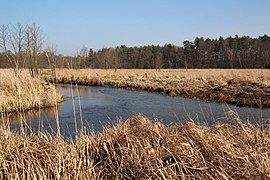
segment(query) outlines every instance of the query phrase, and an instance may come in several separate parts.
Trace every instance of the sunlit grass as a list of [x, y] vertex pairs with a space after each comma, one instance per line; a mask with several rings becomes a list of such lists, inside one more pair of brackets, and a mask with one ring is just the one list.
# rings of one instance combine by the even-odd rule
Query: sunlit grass
[[13, 112], [19, 112], [32, 109], [36, 109], [44, 107], [53, 106], [62, 100], [62, 96], [56, 92], [54, 85], [49, 84], [42, 80], [35, 78], [30, 77], [26, 70], [22, 72], [16, 77], [12, 70], [7, 70], [1, 69], [0, 74], [0, 113]]
[[[211, 127], [196, 124], [191, 120], [181, 123], [176, 123], [169, 126], [163, 124], [157, 120], [150, 120], [142, 116], [134, 116], [125, 121], [120, 121], [110, 127], [105, 127], [101, 133], [97, 134], [93, 132], [89, 134], [79, 130], [75, 140], [65, 140], [58, 132], [53, 135], [46, 133], [41, 129], [37, 133], [28, 135], [22, 132], [15, 133], [4, 127], [0, 128], [0, 179], [270, 179], [270, 132], [268, 127], [263, 129], [241, 121], [236, 113], [231, 111], [226, 115], [231, 118], [230, 124], [217, 124]], [[86, 84], [91, 85], [105, 85], [154, 91], [177, 95], [181, 89], [187, 92], [191, 93], [202, 88], [217, 86], [229, 89], [235, 86], [244, 86], [248, 82], [269, 87], [269, 70], [162, 70], [158, 72], [151, 70], [101, 70], [58, 70], [57, 78], [58, 82]], [[57, 98], [54, 87], [38, 79], [33, 79], [23, 72], [19, 77], [12, 76], [8, 70], [2, 70], [0, 79], [1, 105], [3, 111], [10, 111], [24, 109], [29, 109], [55, 102]], [[37, 104], [41, 102], [45, 104]]]
[[99, 134], [87, 134], [83, 133], [77, 137], [76, 141], [65, 141], [59, 136], [55, 137], [41, 132], [36, 135], [25, 136], [19, 134], [15, 134], [7, 130], [0, 129], [0, 178], [3, 179], [182, 179], [266, 179], [270, 178], [270, 160], [269, 156], [270, 152], [270, 133], [269, 129], [262, 130], [249, 124], [243, 124], [235, 112], [230, 112], [233, 124], [218, 124], [213, 127], [201, 126], [194, 124], [191, 120], [184, 123], [166, 126], [158, 121], [152, 121], [142, 116], [136, 116], [132, 117], [125, 122], [119, 122], [110, 128], [105, 128], [103, 132]]

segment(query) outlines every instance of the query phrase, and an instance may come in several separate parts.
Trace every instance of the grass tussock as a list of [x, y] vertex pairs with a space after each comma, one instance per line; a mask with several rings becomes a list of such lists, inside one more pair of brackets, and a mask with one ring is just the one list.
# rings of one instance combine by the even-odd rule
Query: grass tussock
[[102, 133], [89, 135], [83, 134], [79, 135], [74, 143], [65, 141], [60, 137], [55, 137], [41, 132], [37, 135], [24, 136], [15, 134], [7, 130], [0, 129], [0, 178], [3, 179], [270, 179], [270, 133], [269, 129], [261, 129], [248, 124], [243, 124], [239, 119], [235, 113], [231, 112], [231, 116], [235, 123], [230, 125], [226, 124], [222, 124], [211, 127], [195, 125], [191, 120], [184, 123], [166, 126], [158, 121], [152, 121], [142, 116], [134, 116], [124, 122], [119, 122], [115, 124], [110, 128], [105, 128]]
[[[60, 69], [57, 72], [57, 83], [75, 83], [83, 85], [111, 86], [137, 90], [143, 90], [162, 93], [174, 96], [181, 96], [191, 98], [195, 98], [210, 101], [232, 104], [241, 106], [264, 107], [262, 108], [270, 107], [270, 70], [248, 69], [243, 70], [231, 69], [190, 69], [187, 71], [182, 69], [174, 70], [162, 70], [158, 71], [152, 70], [127, 70], [123, 69], [115, 71], [113, 70], [89, 69], [72, 70]], [[51, 81], [51, 77], [44, 70], [44, 78]]]
[[0, 73], [0, 113], [13, 112], [19, 112], [27, 110], [40, 108], [43, 107], [54, 106], [62, 100], [62, 96], [56, 92], [55, 87], [49, 84], [42, 80], [35, 78], [30, 77], [26, 72], [23, 72], [16, 77], [13, 72], [9, 70], [4, 70], [2, 69]]

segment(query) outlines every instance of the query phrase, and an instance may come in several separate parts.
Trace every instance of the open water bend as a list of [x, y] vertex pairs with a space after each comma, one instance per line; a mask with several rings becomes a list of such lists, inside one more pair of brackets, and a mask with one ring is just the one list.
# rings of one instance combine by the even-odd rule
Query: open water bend
[[[218, 121], [231, 121], [225, 112], [232, 110], [237, 112], [242, 120], [248, 120], [253, 123], [258, 124], [262, 122], [270, 121], [270, 109], [266, 109], [262, 110], [255, 108], [240, 107], [218, 103], [214, 103], [179, 97], [172, 97], [155, 93], [140, 91], [131, 91], [117, 88], [88, 86], [79, 86], [71, 88], [71, 85], [67, 85], [59, 84], [57, 87], [58, 91], [66, 96], [66, 100], [57, 107], [59, 120], [60, 122], [61, 134], [66, 137], [74, 137], [76, 131], [75, 124], [75, 118], [77, 125], [77, 129], [81, 130], [81, 117], [83, 121], [83, 125], [94, 131], [98, 132], [102, 131], [102, 126], [115, 121], [120, 118], [125, 119], [139, 113], [151, 118], [157, 118], [167, 125], [176, 122], [181, 122], [188, 119], [191, 119], [197, 123], [210, 125]], [[24, 118], [28, 126], [34, 131], [42, 129], [50, 132], [56, 130], [56, 114], [55, 108], [46, 108], [39, 111], [32, 111], [27, 113]], [[10, 123], [11, 129], [20, 129], [20, 122], [17, 117], [13, 118], [10, 118]]]

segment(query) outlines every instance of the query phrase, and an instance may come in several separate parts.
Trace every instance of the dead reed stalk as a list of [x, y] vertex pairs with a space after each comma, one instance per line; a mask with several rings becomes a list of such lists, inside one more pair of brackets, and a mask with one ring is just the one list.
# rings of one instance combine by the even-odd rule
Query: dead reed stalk
[[[101, 134], [80, 134], [75, 141], [65, 141], [59, 136], [54, 137], [40, 132], [36, 135], [26, 136], [22, 136], [4, 129], [0, 129], [0, 178], [3, 179], [269, 179], [270, 177], [270, 133], [269, 129], [261, 129], [249, 124], [244, 124], [238, 118], [236, 124], [218, 124], [212, 127], [195, 125], [191, 120], [184, 123], [167, 126], [158, 121], [152, 121], [142, 116], [134, 116], [125, 121], [119, 122], [110, 128], [105, 128]], [[233, 113], [232, 119], [236, 118]]]
[[20, 112], [32, 109], [38, 109], [41, 107], [45, 107], [54, 106], [58, 103], [63, 100], [62, 96], [56, 92], [55, 87], [39, 79], [30, 77], [31, 76], [25, 73], [21, 73], [20, 75], [16, 76], [8, 70], [1, 70], [0, 75], [1, 76], [0, 81], [0, 113], [15, 112]]

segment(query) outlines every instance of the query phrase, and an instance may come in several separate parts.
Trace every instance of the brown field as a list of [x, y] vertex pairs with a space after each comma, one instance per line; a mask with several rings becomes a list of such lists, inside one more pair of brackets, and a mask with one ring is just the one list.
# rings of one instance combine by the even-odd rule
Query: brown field
[[49, 84], [42, 80], [36, 78], [32, 78], [28, 75], [27, 71], [22, 72], [17, 76], [15, 76], [13, 71], [5, 69], [1, 69], [0, 72], [0, 113], [13, 112], [19, 112], [32, 109], [37, 109], [43, 107], [54, 106], [62, 100], [62, 96], [56, 92], [55, 87]]
[[[143, 90], [162, 93], [174, 96], [181, 96], [191, 98], [195, 98], [209, 101], [220, 102], [242, 106], [264, 107], [270, 107], [270, 70], [266, 69], [193, 69], [185, 70], [181, 69], [173, 70], [162, 70], [158, 71], [154, 70], [135, 70], [121, 69], [116, 71], [112, 70], [92, 69], [81, 69], [77, 70], [57, 69], [57, 83], [75, 83], [83, 85], [95, 85], [102, 86], [106, 85], [116, 87], [138, 90]], [[48, 80], [52, 79], [47, 72], [44, 71], [44, 77]]]
[[191, 120], [181, 124], [175, 124], [170, 126], [166, 126], [157, 121], [151, 121], [141, 116], [136, 116], [132, 117], [125, 122], [119, 122], [110, 128], [105, 128], [101, 134], [95, 134], [87, 135], [83, 133], [77, 137], [76, 141], [65, 141], [59, 136], [54, 137], [41, 132], [37, 135], [33, 135], [27, 136], [13, 133], [8, 130], [0, 129], [0, 178], [3, 179], [270, 179], [270, 130], [266, 129], [262, 130], [249, 124], [243, 124], [234, 112], [229, 112], [233, 122], [231, 125], [226, 124], [218, 125], [211, 127], [195, 125]]

